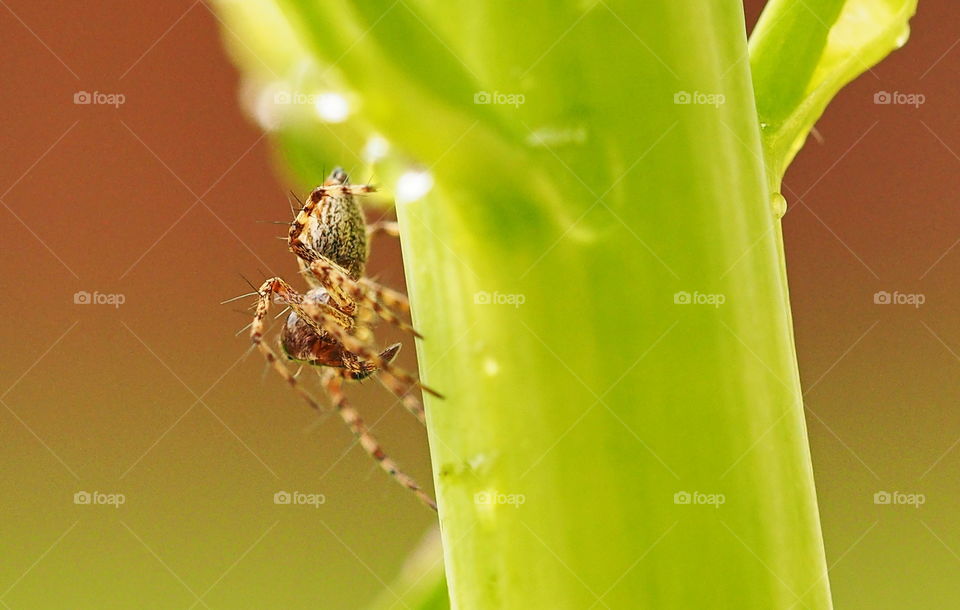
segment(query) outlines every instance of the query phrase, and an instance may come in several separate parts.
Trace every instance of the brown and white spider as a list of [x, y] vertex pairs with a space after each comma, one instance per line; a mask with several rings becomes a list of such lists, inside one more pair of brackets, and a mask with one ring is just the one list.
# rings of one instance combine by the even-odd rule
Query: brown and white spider
[[377, 372], [382, 381], [421, 422], [425, 421], [422, 404], [411, 392], [415, 385], [436, 396], [441, 396], [392, 363], [402, 344], [397, 343], [379, 352], [372, 347], [371, 320], [375, 316], [421, 337], [393, 311], [410, 312], [406, 296], [364, 277], [370, 235], [381, 232], [397, 235], [394, 222], [366, 225], [356, 195], [373, 192], [374, 188], [366, 185], [351, 185], [345, 172], [337, 167], [324, 183], [312, 192], [290, 225], [288, 243], [310, 288], [303, 296], [280, 277], [267, 279], [257, 291], [256, 311], [250, 332], [251, 341], [284, 380], [314, 409], [320, 412], [325, 410], [263, 339], [266, 319], [271, 301], [284, 305], [291, 310], [279, 336], [279, 344], [287, 359], [318, 368], [322, 385], [340, 416], [358, 439], [361, 446], [390, 476], [412, 491], [429, 507], [436, 510], [436, 504], [411, 477], [400, 471], [371, 434], [355, 409], [348, 404], [341, 384], [346, 380], [361, 380]]

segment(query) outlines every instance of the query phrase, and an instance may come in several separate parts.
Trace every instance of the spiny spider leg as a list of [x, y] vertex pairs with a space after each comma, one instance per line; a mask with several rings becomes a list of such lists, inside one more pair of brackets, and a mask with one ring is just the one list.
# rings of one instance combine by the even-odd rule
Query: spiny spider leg
[[[401, 311], [408, 314], [410, 313], [409, 303], [406, 295], [388, 288], [367, 278], [360, 278], [359, 283], [371, 290], [379, 293], [379, 299], [387, 306]], [[381, 233], [394, 238], [400, 238], [398, 222], [386, 220], [380, 220], [366, 226], [366, 231], [368, 238], [373, 237]]]
[[399, 226], [397, 222], [381, 220], [367, 226], [366, 231], [368, 236], [372, 237], [378, 234], [382, 233], [391, 237], [398, 238], [400, 234], [399, 231]]
[[423, 336], [401, 319], [379, 300], [390, 300], [390, 296], [384, 296], [384, 291], [376, 284], [372, 282], [364, 284], [369, 290], [364, 289], [333, 262], [314, 255], [308, 264], [309, 271], [326, 287], [330, 288], [331, 296], [338, 300], [340, 305], [344, 307], [351, 307], [354, 303], [358, 303], [371, 309], [383, 320], [396, 326], [404, 331], [409, 332], [419, 339]]
[[258, 291], [258, 297], [255, 316], [250, 328], [250, 336], [252, 342], [278, 374], [304, 399], [311, 408], [321, 413], [326, 410], [309, 392], [300, 385], [296, 378], [279, 358], [273, 349], [262, 340], [265, 329], [265, 319], [269, 309], [270, 301], [274, 294], [281, 295], [288, 303], [298, 300], [302, 297], [280, 278], [272, 278], [265, 281]]
[[414, 395], [404, 391], [403, 386], [399, 384], [399, 381], [388, 373], [381, 371], [378, 378], [382, 385], [400, 399], [405, 408], [417, 418], [422, 424], [426, 425], [424, 407], [420, 401]]
[[406, 314], [410, 313], [409, 301], [405, 295], [397, 291], [393, 290], [367, 278], [360, 278], [359, 284], [375, 294], [377, 299], [390, 308], [399, 310]]
[[[361, 361], [356, 354], [345, 354], [343, 359], [344, 367], [348, 373], [347, 377], [356, 380], [362, 380], [375, 373], [382, 385], [397, 397], [406, 409], [419, 420], [422, 424], [426, 425], [424, 408], [420, 402], [411, 392], [411, 388], [402, 384], [396, 377], [368, 362]], [[398, 343], [381, 352], [380, 358], [390, 363], [402, 345]]]
[[380, 466], [387, 473], [399, 483], [416, 494], [421, 501], [436, 512], [437, 506], [433, 499], [423, 491], [413, 478], [399, 470], [395, 462], [389, 458], [361, 419], [358, 412], [347, 403], [346, 397], [342, 390], [342, 373], [332, 369], [326, 369], [320, 372], [323, 384], [333, 403], [335, 409], [357, 438], [363, 448]]

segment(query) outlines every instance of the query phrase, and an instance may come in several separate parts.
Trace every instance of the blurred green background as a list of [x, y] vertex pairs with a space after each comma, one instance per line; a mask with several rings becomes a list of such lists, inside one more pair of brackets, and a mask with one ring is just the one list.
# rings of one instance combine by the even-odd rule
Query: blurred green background
[[[255, 355], [243, 358], [248, 340], [233, 335], [249, 321], [243, 303], [221, 306], [217, 302], [248, 290], [240, 274], [256, 281], [270, 273], [293, 277], [294, 261], [279, 240], [284, 228], [255, 221], [286, 221], [288, 181], [275, 168], [266, 140], [238, 106], [239, 78], [222, 51], [217, 20], [203, 2], [165, 0], [145, 6], [102, 0], [73, 6], [8, 0], [0, 9], [5, 54], [0, 139], [7, 161], [0, 170], [0, 273], [5, 324], [0, 325], [0, 608], [235, 608], [361, 608], [391, 582], [409, 552], [430, 528], [434, 517], [376, 469], [337, 420], [317, 423]], [[960, 527], [957, 523], [960, 416], [960, 324], [957, 320], [960, 222], [958, 85], [960, 16], [950, 0], [923, 0], [908, 44], [839, 94], [785, 179], [796, 194], [783, 221], [799, 354], [827, 554], [837, 608], [960, 608]], [[430, 483], [423, 429], [374, 383], [354, 389], [355, 400], [390, 453], [421, 482]], [[384, 238], [375, 242], [370, 270], [391, 286], [403, 286], [398, 246]], [[277, 490], [324, 494], [321, 507], [274, 505]], [[921, 308], [874, 304], [876, 291], [924, 294]], [[921, 507], [874, 505], [877, 491], [925, 494]], [[73, 504], [76, 491], [125, 494], [122, 507]], [[918, 107], [873, 104], [876, 93], [922, 93], [927, 99]], [[74, 304], [76, 291], [123, 294], [121, 307]], [[72, 103], [79, 91], [124, 94], [121, 107]], [[360, 153], [332, 139], [329, 163], [361, 168]], [[754, 21], [763, 2], [747, 2], [748, 24]], [[404, 339], [384, 326], [385, 341]], [[401, 357], [413, 367], [410, 344]]]

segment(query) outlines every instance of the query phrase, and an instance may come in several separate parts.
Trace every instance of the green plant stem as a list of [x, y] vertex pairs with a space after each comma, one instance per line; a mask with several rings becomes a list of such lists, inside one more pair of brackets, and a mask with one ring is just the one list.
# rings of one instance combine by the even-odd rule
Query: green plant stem
[[[502, 189], [494, 205], [475, 194], [488, 191], [474, 182], [444, 182], [432, 198], [398, 207], [415, 322], [428, 338], [419, 351], [426, 381], [448, 394], [445, 401], [429, 400], [429, 430], [442, 520], [449, 585], [454, 608], [590, 607], [633, 608], [748, 608], [831, 607], [777, 237], [779, 229], [769, 205], [749, 75], [744, 66], [731, 68], [746, 51], [740, 7], [731, 1], [704, 15], [701, 8], [655, 2], [632, 8], [630, 26], [653, 49], [649, 52], [610, 31], [606, 18], [584, 19], [579, 35], [594, 39], [598, 56], [619, 54], [630, 74], [649, 73], [640, 89], [621, 73], [604, 71], [590, 84], [610, 97], [592, 100], [596, 114], [621, 118], [594, 121], [591, 136], [619, 155], [611, 193], [596, 205], [605, 188], [571, 190], [562, 211], [577, 223], [545, 231], [541, 224], [510, 221], [509, 232], [496, 229], [528, 209], [534, 218], [552, 204], [534, 196]], [[670, 104], [676, 90], [722, 92], [727, 103], [716, 108]], [[658, 102], [641, 129], [624, 129], [623, 118], [637, 115], [620, 106], [634, 95]], [[722, 294], [727, 301], [719, 307], [674, 304], [677, 291]], [[722, 507], [674, 504], [675, 492], [724, 494]], [[477, 304], [476, 294], [523, 295], [521, 306]], [[679, 81], [657, 68], [660, 60], [682, 77]], [[567, 166], [597, 175], [568, 156]], [[592, 164], [611, 163], [598, 153]]]

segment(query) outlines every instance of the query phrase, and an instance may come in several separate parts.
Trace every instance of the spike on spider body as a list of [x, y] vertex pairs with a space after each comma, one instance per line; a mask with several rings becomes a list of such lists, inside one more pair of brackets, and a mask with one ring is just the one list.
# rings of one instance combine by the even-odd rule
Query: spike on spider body
[[290, 225], [288, 244], [310, 289], [301, 295], [279, 276], [266, 280], [257, 291], [256, 313], [249, 332], [252, 342], [284, 380], [316, 411], [324, 409], [263, 339], [267, 314], [272, 303], [281, 304], [291, 309], [279, 336], [280, 348], [288, 360], [318, 368], [322, 385], [334, 407], [365, 449], [389, 475], [416, 494], [425, 504], [436, 510], [435, 503], [412, 478], [400, 471], [371, 434], [357, 412], [348, 402], [342, 388], [343, 380], [362, 380], [376, 373], [387, 388], [423, 423], [424, 413], [421, 402], [411, 393], [418, 385], [424, 392], [440, 395], [392, 363], [400, 349], [399, 342], [380, 351], [374, 348], [370, 323], [377, 317], [419, 336], [398, 314], [410, 312], [404, 295], [384, 287], [363, 276], [369, 248], [369, 235], [379, 232], [396, 232], [391, 222], [367, 227], [356, 195], [373, 192], [373, 187], [349, 184], [346, 173], [338, 167], [326, 181], [312, 192]]

